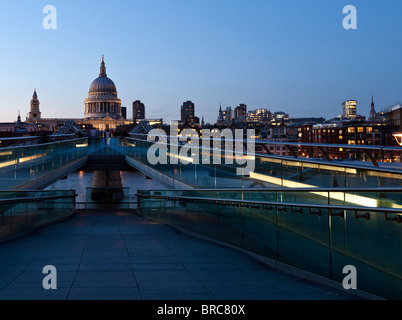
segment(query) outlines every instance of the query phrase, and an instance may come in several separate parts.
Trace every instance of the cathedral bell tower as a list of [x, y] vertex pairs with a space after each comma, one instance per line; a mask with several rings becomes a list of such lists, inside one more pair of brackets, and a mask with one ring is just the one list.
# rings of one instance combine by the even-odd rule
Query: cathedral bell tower
[[35, 88], [34, 92], [30, 105], [30, 111], [27, 120], [27, 122], [37, 122], [41, 120], [41, 114], [40, 109], [39, 107], [40, 103], [37, 96], [36, 90]]

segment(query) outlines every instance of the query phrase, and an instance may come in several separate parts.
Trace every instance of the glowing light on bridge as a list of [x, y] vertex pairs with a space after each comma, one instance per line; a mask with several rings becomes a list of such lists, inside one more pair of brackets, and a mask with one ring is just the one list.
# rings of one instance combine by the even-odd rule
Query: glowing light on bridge
[[396, 133], [398, 134], [393, 134], [393, 136], [397, 142], [399, 146], [402, 146], [402, 133]]
[[[317, 192], [311, 191], [311, 195], [312, 194], [320, 196], [334, 200], [344, 201], [344, 202], [366, 207], [378, 207], [378, 200], [370, 198], [347, 193], [337, 192]], [[287, 188], [319, 188], [316, 186], [302, 183], [284, 179], [269, 176], [252, 172], [250, 172], [250, 178], [266, 182]]]
[[0, 163], [0, 168], [3, 168], [19, 164], [20, 163], [24, 163], [46, 157], [46, 154], [44, 153], [42, 154], [40, 154], [22, 158], [8, 161]]

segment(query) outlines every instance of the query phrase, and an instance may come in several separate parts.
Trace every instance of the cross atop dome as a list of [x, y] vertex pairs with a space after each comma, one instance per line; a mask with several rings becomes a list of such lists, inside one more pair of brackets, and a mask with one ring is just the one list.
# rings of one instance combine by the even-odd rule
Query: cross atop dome
[[102, 61], [100, 71], [100, 73], [99, 77], [107, 77], [106, 70], [106, 68], [104, 60], [104, 55], [102, 55]]

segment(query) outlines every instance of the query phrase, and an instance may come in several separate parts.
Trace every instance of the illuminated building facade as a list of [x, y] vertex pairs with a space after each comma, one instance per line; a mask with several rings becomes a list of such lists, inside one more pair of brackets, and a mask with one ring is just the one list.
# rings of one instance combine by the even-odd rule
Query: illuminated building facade
[[347, 100], [342, 104], [343, 108], [343, 117], [347, 119], [352, 119], [356, 118], [357, 114], [357, 101], [355, 100]]

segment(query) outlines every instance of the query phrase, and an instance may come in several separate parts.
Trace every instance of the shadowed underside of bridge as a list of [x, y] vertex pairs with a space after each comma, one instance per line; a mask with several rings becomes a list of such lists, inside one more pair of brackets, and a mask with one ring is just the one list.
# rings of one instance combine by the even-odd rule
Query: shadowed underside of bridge
[[[77, 300], [105, 299], [132, 300], [249, 300], [340, 299], [355, 299], [354, 296], [277, 271], [249, 256], [234, 249], [202, 240], [182, 233], [168, 226], [147, 220], [134, 213], [114, 212], [77, 215], [63, 223], [51, 226], [29, 236], [0, 246], [0, 300], [36, 299]], [[53, 265], [57, 268], [58, 286], [57, 290], [45, 291], [42, 286], [43, 275], [42, 270], [45, 265]]]

